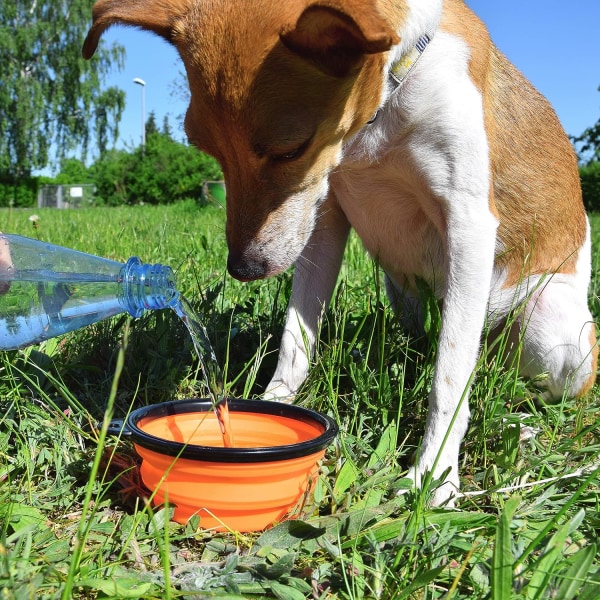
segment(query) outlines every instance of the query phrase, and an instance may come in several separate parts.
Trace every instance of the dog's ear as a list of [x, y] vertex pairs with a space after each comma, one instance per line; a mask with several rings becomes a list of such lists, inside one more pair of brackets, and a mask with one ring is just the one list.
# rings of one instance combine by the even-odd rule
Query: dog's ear
[[183, 15], [189, 7], [190, 0], [98, 0], [93, 7], [93, 23], [84, 42], [82, 54], [85, 59], [91, 58], [96, 50], [100, 38], [106, 29], [115, 24], [130, 25], [154, 32], [167, 40], [172, 41], [174, 27], [179, 17]]
[[280, 37], [284, 45], [299, 55], [315, 64], [323, 71], [333, 76], [345, 76], [361, 64], [365, 55], [386, 52], [400, 40], [392, 27], [378, 14], [372, 3], [366, 2], [331, 0], [318, 0], [303, 11], [297, 22], [282, 32]]

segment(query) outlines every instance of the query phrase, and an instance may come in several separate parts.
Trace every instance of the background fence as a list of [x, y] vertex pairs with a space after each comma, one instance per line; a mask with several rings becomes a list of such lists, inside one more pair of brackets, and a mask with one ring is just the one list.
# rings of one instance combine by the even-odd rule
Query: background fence
[[67, 184], [63, 185], [44, 185], [39, 189], [37, 199], [37, 208], [49, 207], [53, 207], [61, 209], [68, 208], [79, 208], [84, 206], [88, 206], [93, 203], [95, 187], [93, 184]]

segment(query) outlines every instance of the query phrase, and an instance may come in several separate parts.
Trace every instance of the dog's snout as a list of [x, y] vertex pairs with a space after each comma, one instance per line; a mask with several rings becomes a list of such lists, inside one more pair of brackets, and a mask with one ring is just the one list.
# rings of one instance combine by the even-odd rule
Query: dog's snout
[[230, 252], [227, 262], [227, 267], [231, 276], [241, 281], [249, 281], [263, 278], [268, 275], [268, 264], [263, 260], [258, 260], [242, 256], [238, 256]]

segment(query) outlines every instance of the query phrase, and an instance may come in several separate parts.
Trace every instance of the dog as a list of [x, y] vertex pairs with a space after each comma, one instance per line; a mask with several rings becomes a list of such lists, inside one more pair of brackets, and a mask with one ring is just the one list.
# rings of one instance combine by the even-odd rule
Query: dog
[[458, 456], [469, 418], [468, 393], [485, 327], [494, 328], [510, 322], [510, 338], [520, 343], [519, 366], [523, 377], [544, 376], [547, 397], [584, 395], [595, 382], [598, 352], [595, 325], [586, 300], [591, 271], [590, 226], [582, 204], [576, 156], [551, 106], [492, 43], [486, 27], [461, 0], [255, 0], [99, 0], [93, 8], [93, 22], [83, 46], [83, 56], [90, 59], [104, 30], [117, 23], [151, 31], [172, 43], [182, 57], [192, 94], [184, 125], [190, 142], [220, 161], [227, 187], [226, 226], [229, 274], [242, 281], [270, 277], [295, 264], [293, 284], [276, 370], [265, 397], [290, 400], [306, 378], [320, 320], [336, 283], [350, 227], [384, 270], [389, 301], [408, 324], [419, 322], [418, 286], [424, 281], [440, 301], [442, 318], [424, 436], [410, 475], [419, 486], [427, 473], [444, 481], [433, 493], [432, 504], [452, 503], [459, 489]]

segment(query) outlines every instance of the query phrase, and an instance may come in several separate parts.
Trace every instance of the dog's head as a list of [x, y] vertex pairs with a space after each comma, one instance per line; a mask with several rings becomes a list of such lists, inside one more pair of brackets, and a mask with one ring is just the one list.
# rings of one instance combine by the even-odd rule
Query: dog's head
[[376, 10], [376, 0], [190, 0], [98, 0], [93, 9], [94, 20], [82, 50], [86, 59], [93, 55], [102, 32], [115, 23], [151, 30], [176, 45], [186, 69], [192, 97], [184, 125], [191, 143], [217, 158], [223, 168], [227, 189], [227, 239], [229, 250], [228, 269], [233, 276], [243, 280], [262, 278], [283, 271], [296, 260], [312, 232], [319, 206], [328, 193], [328, 175], [340, 161], [343, 142], [367, 122], [380, 103], [385, 54], [398, 40], [390, 20]]

